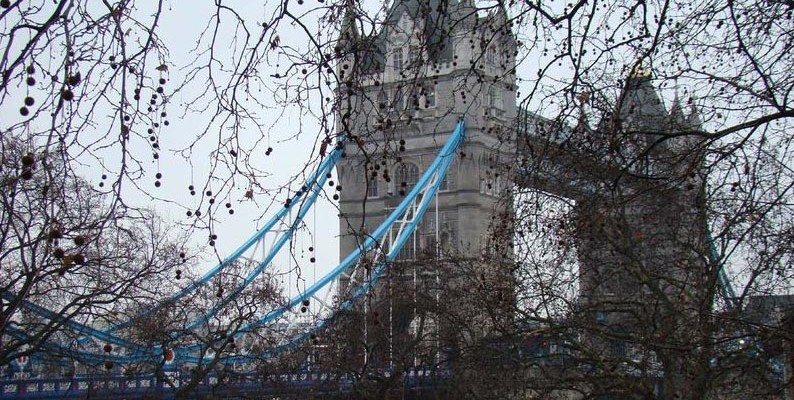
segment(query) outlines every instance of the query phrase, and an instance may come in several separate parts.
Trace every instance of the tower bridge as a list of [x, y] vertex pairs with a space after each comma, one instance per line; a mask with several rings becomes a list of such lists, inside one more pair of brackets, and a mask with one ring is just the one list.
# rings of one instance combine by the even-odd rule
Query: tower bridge
[[[126, 337], [132, 319], [105, 330], [71, 321], [60, 323], [82, 336], [75, 347], [51, 342], [41, 348], [93, 365], [148, 365], [149, 372], [125, 377], [111, 373], [101, 377], [5, 379], [0, 398], [75, 396], [144, 396], [152, 388], [169, 397], [187, 381], [201, 394], [215, 389], [224, 376], [234, 376], [223, 393], [248, 392], [275, 396], [281, 393], [347, 393], [359, 377], [335, 375], [321, 369], [294, 372], [222, 374], [224, 370], [278, 356], [320, 336], [339, 313], [358, 313], [364, 346], [344, 349], [385, 379], [397, 376], [403, 387], [417, 393], [444, 383], [450, 373], [449, 365], [439, 362], [444, 328], [437, 315], [417, 316], [416, 293], [421, 290], [437, 303], [444, 294], [437, 283], [454, 264], [451, 257], [477, 261], [471, 275], [488, 276], [504, 285], [486, 288], [508, 303], [514, 279], [488, 247], [509, 248], [514, 228], [511, 224], [512, 197], [503, 195], [515, 185], [543, 191], [573, 200], [579, 270], [579, 317], [600, 334], [575, 337], [591, 350], [608, 356], [623, 351], [603, 337], [636, 339], [637, 328], [659, 323], [653, 319], [695, 314], [709, 300], [701, 297], [703, 286], [714, 285], [719, 273], [711, 259], [702, 192], [700, 124], [695, 110], [685, 116], [677, 100], [667, 112], [646, 73], [630, 75], [618, 107], [594, 129], [583, 122], [574, 127], [519, 110], [516, 104], [515, 57], [516, 39], [502, 27], [507, 18], [503, 9], [479, 17], [470, 1], [402, 0], [392, 5], [382, 31], [371, 37], [362, 37], [352, 8], [345, 16], [338, 51], [345, 56], [336, 67], [347, 89], [341, 92], [336, 136], [326, 138], [332, 149], [299, 191], [257, 234], [195, 282], [162, 303], [183, 302], [231, 265], [251, 267], [237, 289], [219, 295], [220, 301], [188, 324], [186, 330], [202, 328], [258, 278], [289, 239], [320, 193], [331, 171], [336, 168], [340, 186], [340, 263], [310, 287], [235, 330], [218, 335], [210, 344], [184, 342], [179, 346], [143, 346]], [[394, 370], [396, 331], [417, 330], [419, 325], [434, 331], [431, 356]], [[547, 358], [557, 338], [527, 338], [521, 357]], [[228, 346], [246, 335], [265, 331], [276, 343], [263, 351]], [[181, 367], [222, 366], [199, 379], [171, 364], [174, 358]], [[494, 323], [521, 323], [506, 313], [501, 321], [483, 322], [482, 330], [466, 339], [486, 338]], [[685, 337], [689, 327], [682, 318], [677, 326], [661, 326], [662, 334]], [[649, 292], [665, 293], [678, 300], [661, 305], [645, 302]], [[57, 320], [46, 310], [30, 302], [25, 308], [47, 320]], [[263, 237], [277, 227], [283, 228], [268, 248]], [[90, 351], [100, 343], [113, 343], [113, 351]], [[311, 315], [311, 324], [294, 324], [295, 316]], [[377, 334], [390, 338], [376, 351]], [[570, 363], [560, 350], [557, 365]], [[670, 371], [661, 371], [654, 378], [673, 377]], [[407, 297], [393, 296], [397, 285]], [[142, 316], [154, 315], [160, 306], [155, 306]], [[469, 290], [461, 280], [456, 289]], [[26, 332], [10, 330], [23, 338]]]

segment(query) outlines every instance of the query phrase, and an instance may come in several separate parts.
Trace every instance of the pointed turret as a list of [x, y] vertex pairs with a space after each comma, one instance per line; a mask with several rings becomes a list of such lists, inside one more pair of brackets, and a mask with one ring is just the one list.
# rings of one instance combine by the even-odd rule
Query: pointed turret
[[683, 111], [677, 91], [676, 91], [671, 108], [670, 113], [670, 117], [672, 128], [675, 131], [685, 129], [686, 125], [686, 117], [683, 112]]
[[511, 48], [515, 47], [516, 39], [512, 31], [512, 23], [504, 4], [505, 3], [499, 2], [492, 18], [493, 18], [494, 29], [499, 30], [498, 38], [506, 48]]
[[650, 70], [642, 68], [636, 68], [629, 76], [623, 93], [620, 98], [621, 102], [618, 108], [618, 117], [624, 133], [640, 135], [636, 139], [651, 143], [656, 142], [661, 134], [667, 129], [668, 115], [656, 91], [651, 82], [652, 74]]
[[336, 54], [338, 58], [337, 71], [340, 77], [344, 79], [356, 73], [360, 72], [361, 66], [359, 62], [359, 58], [361, 51], [361, 38], [357, 26], [357, 14], [353, 0], [346, 0], [345, 9], [341, 24], [339, 37], [335, 49]]
[[699, 116], [699, 113], [693, 99], [690, 99], [690, 114], [687, 118], [686, 123], [687, 128], [692, 131], [702, 131], [702, 122]]
[[580, 107], [580, 113], [577, 121], [577, 125], [575, 127], [575, 131], [580, 132], [588, 132], [592, 130], [589, 125], [586, 111], [584, 107]]
[[620, 116], [624, 122], [624, 128], [632, 127], [636, 130], [644, 131], [648, 130], [658, 132], [664, 128], [658, 124], [667, 116], [667, 114], [659, 97], [651, 83], [652, 75], [650, 70], [639, 68], [628, 77], [624, 92], [621, 97], [622, 100], [619, 109]]
[[586, 105], [589, 100], [590, 95], [586, 92], [582, 92], [577, 95], [576, 98], [579, 104], [579, 115], [575, 129], [574, 127], [575, 132], [582, 133], [586, 133], [591, 131], [588, 120], [586, 109]]
[[697, 138], [692, 133], [693, 130], [690, 126], [687, 116], [685, 116], [677, 91], [676, 92], [671, 108], [670, 115], [670, 131], [672, 135], [671, 139], [669, 141], [669, 148], [675, 151], [682, 152], [688, 152], [697, 143]]
[[496, 7], [496, 9], [494, 12], [493, 19], [496, 24], [499, 27], [503, 26], [508, 23], [509, 19], [508, 13], [504, 6], [503, 2], [499, 2]]
[[348, 0], [345, 6], [345, 10], [340, 30], [340, 34], [336, 48], [337, 52], [344, 54], [350, 53], [355, 49], [357, 44], [360, 40], [360, 35], [356, 24], [357, 18], [357, 14], [353, 0]]

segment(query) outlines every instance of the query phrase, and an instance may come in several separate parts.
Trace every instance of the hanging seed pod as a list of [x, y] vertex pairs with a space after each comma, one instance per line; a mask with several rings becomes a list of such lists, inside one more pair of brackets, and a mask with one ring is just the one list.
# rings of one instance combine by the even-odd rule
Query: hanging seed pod
[[61, 263], [64, 268], [69, 268], [73, 263], [73, 256], [71, 255], [64, 255], [61, 259]]
[[69, 89], [65, 89], [61, 91], [61, 96], [64, 101], [72, 101], [74, 98], [74, 93]]
[[78, 85], [81, 81], [81, 76], [80, 72], [75, 73], [77, 74], [71, 75], [69, 76], [67, 80], [67, 84], [70, 86], [74, 86]]
[[72, 255], [72, 258], [75, 264], [80, 265], [82, 265], [86, 262], [84, 254], [79, 253]]
[[63, 237], [62, 233], [60, 229], [56, 227], [51, 229], [48, 235], [48, 237], [51, 241], [54, 240], [59, 239]]
[[55, 257], [57, 259], [62, 259], [65, 255], [65, 253], [63, 249], [61, 248], [55, 248], [53, 251], [53, 257]]
[[31, 153], [27, 153], [26, 155], [22, 156], [21, 161], [22, 165], [26, 167], [28, 167], [32, 166], [35, 162], [35, 158], [33, 154]]
[[86, 243], [86, 239], [84, 236], [78, 235], [73, 238], [73, 241], [76, 246], [82, 246]]

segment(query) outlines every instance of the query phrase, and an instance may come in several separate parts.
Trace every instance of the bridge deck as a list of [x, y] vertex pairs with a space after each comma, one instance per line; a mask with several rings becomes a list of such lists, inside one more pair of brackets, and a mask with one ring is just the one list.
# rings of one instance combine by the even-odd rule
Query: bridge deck
[[[343, 395], [351, 391], [355, 381], [351, 376], [335, 376], [327, 373], [315, 372], [264, 375], [253, 373], [237, 373], [225, 376], [209, 375], [188, 389], [189, 376], [181, 376], [177, 373], [171, 373], [159, 378], [154, 375], [129, 376], [117, 375], [101, 377], [94, 377], [15, 379], [0, 380], [0, 399], [55, 399], [78, 398], [107, 399], [137, 399], [144, 398], [173, 399], [180, 390], [187, 390], [191, 396], [211, 395], [223, 398], [233, 398], [253, 394], [258, 397], [277, 396], [288, 394], [312, 393], [326, 396]], [[448, 372], [418, 369], [402, 376], [403, 387], [412, 391], [421, 391], [430, 389], [442, 383], [448, 376]]]

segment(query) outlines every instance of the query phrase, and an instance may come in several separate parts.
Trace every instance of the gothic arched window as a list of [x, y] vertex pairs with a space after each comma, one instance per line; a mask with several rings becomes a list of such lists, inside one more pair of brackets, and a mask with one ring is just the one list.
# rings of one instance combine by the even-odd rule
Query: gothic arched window
[[404, 65], [403, 53], [403, 49], [402, 48], [398, 48], [394, 50], [392, 61], [393, 61], [393, 69], [396, 73], [402, 70]]
[[431, 108], [436, 107], [436, 88], [435, 84], [430, 83], [425, 86], [424, 91], [425, 101], [425, 105], [424, 103], [425, 108]]
[[375, 177], [370, 177], [368, 180], [367, 193], [367, 197], [370, 198], [374, 198], [379, 196], [378, 187], [378, 181], [377, 176], [373, 176]]
[[402, 195], [407, 194], [416, 184], [419, 178], [419, 169], [415, 164], [408, 162], [405, 162], [398, 164], [395, 170], [395, 178], [396, 192]]

